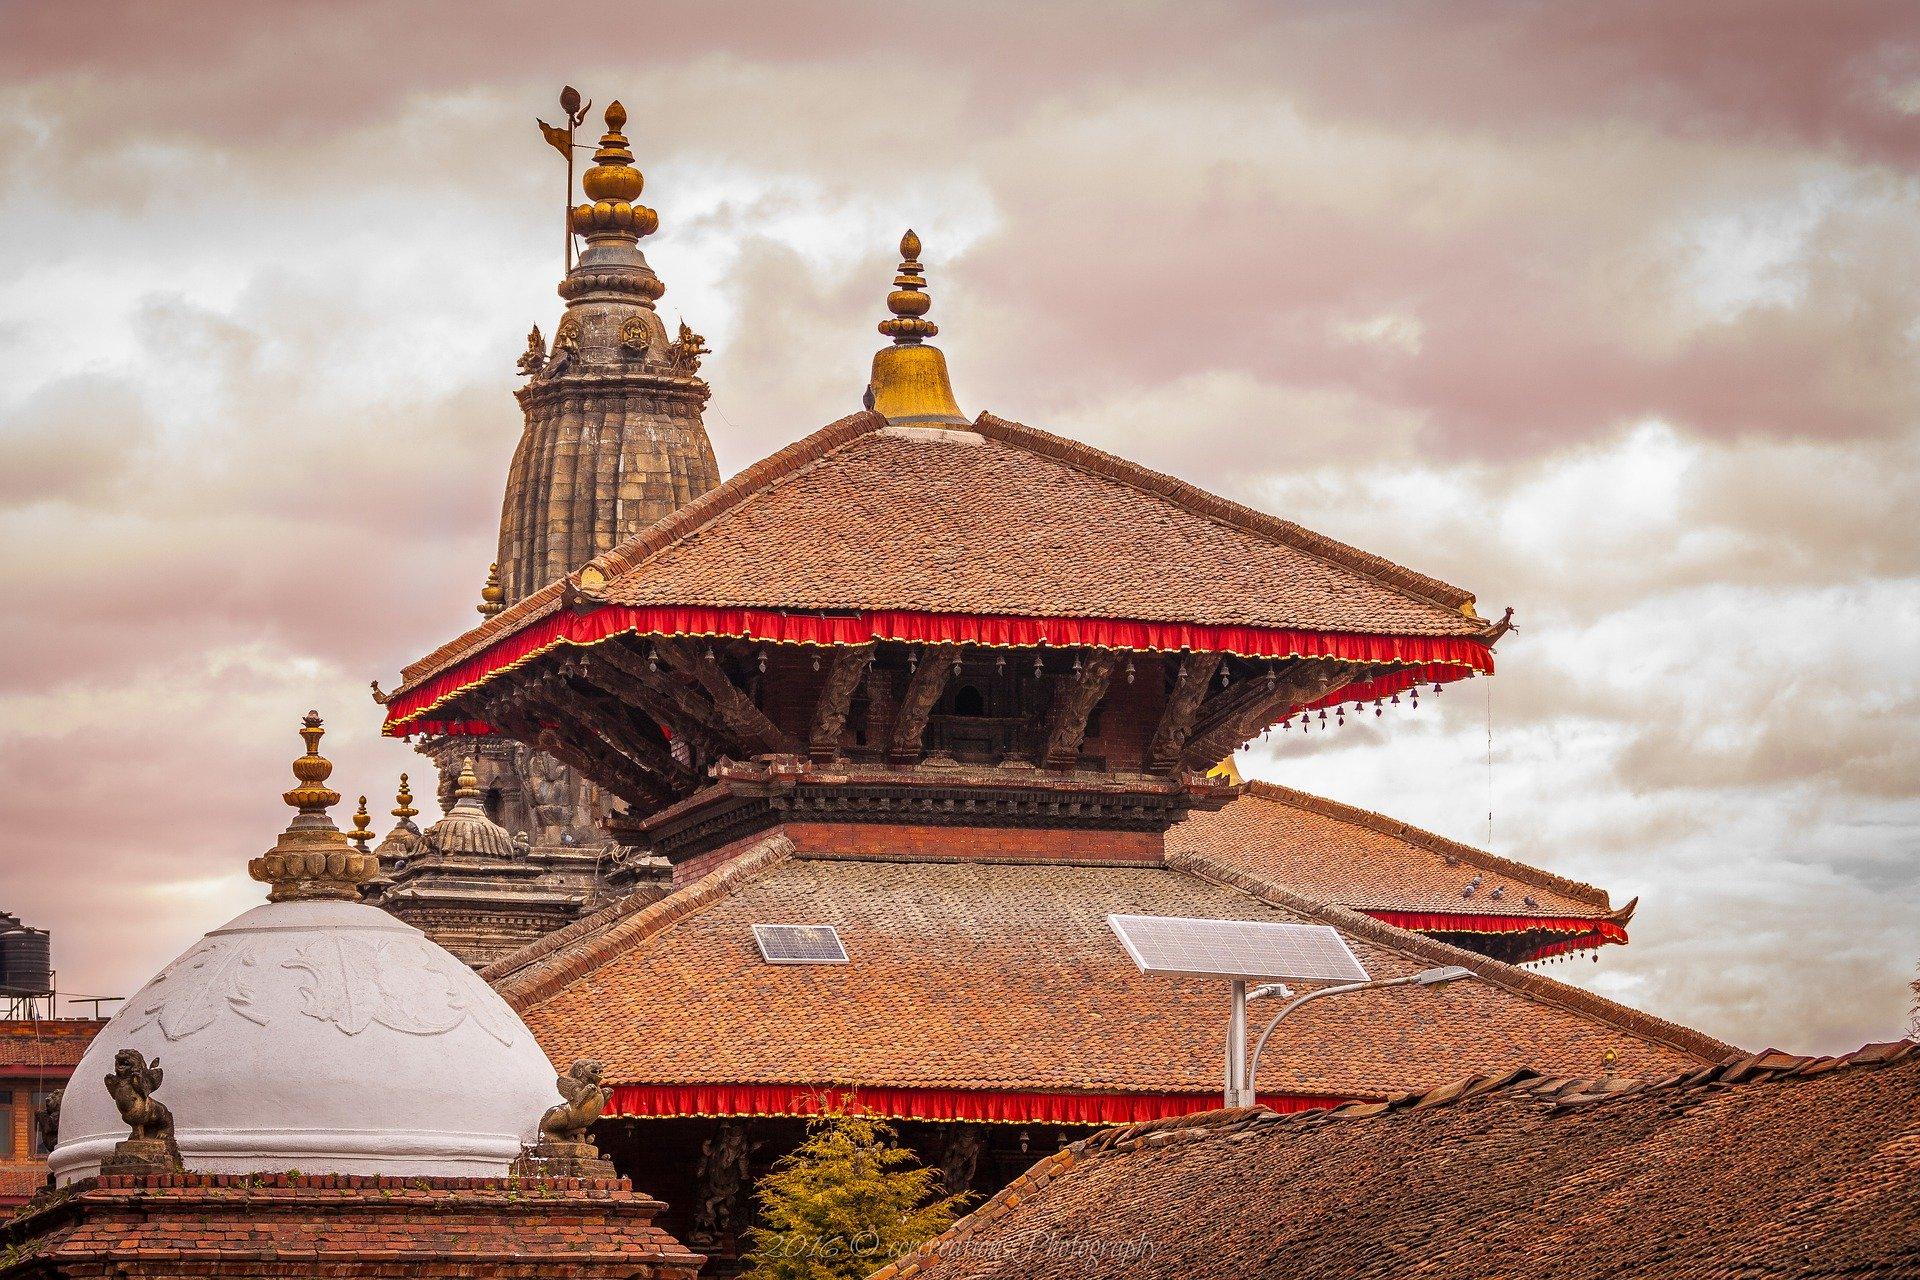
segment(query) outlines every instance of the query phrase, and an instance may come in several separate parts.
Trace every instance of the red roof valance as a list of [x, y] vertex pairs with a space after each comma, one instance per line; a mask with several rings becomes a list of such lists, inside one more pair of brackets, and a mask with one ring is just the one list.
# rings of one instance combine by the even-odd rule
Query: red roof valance
[[489, 733], [484, 721], [429, 719], [429, 713], [471, 688], [561, 645], [589, 646], [620, 635], [722, 637], [791, 644], [850, 645], [879, 640], [915, 643], [956, 643], [1003, 647], [1061, 646], [1156, 652], [1187, 650], [1227, 653], [1246, 658], [1305, 658], [1408, 665], [1407, 669], [1333, 691], [1313, 706], [1388, 696], [1423, 681], [1444, 682], [1494, 670], [1490, 647], [1478, 638], [1455, 636], [1399, 636], [1077, 618], [1051, 618], [888, 611], [855, 611], [827, 614], [755, 609], [603, 606], [580, 612], [566, 610], [540, 618], [494, 642], [483, 651], [391, 696], [383, 731], [390, 735]]
[[1627, 930], [1617, 920], [1599, 917], [1520, 916], [1459, 912], [1424, 912], [1364, 909], [1363, 913], [1382, 922], [1423, 933], [1513, 934], [1520, 933], [1544, 933], [1566, 935], [1533, 950], [1524, 959], [1537, 960], [1569, 952], [1628, 942]]
[[[1127, 1124], [1217, 1109], [1221, 1104], [1218, 1093], [1139, 1093], [1109, 1094], [851, 1086], [718, 1084], [714, 1085], [645, 1085], [615, 1085], [604, 1114], [609, 1117], [659, 1118], [736, 1116], [809, 1117], [830, 1109], [858, 1110], [892, 1119], [1102, 1125]], [[1260, 1093], [1259, 1103], [1279, 1113], [1339, 1105], [1348, 1099], [1329, 1096]]]

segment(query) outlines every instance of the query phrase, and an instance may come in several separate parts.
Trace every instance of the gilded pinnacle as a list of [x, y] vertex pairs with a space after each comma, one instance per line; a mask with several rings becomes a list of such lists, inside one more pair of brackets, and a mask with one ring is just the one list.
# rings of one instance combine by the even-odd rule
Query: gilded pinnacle
[[573, 230], [588, 236], [612, 234], [636, 238], [652, 233], [658, 226], [658, 215], [651, 209], [636, 203], [644, 188], [644, 176], [633, 164], [634, 156], [623, 130], [628, 114], [617, 100], [605, 110], [607, 129], [594, 156], [595, 165], [582, 176], [582, 188], [592, 203], [577, 205], [572, 214]]
[[396, 795], [396, 807], [389, 812], [403, 823], [410, 821], [419, 811], [412, 806], [413, 797], [410, 790], [408, 774], [403, 772], [400, 776], [399, 786]]
[[938, 333], [938, 327], [924, 317], [930, 308], [919, 237], [910, 229], [900, 240], [901, 262], [886, 304], [892, 316], [878, 325], [880, 332], [893, 338], [893, 345], [882, 349], [874, 357], [868, 392], [868, 406], [897, 426], [966, 425], [953, 393], [943, 353], [924, 342]]
[[893, 318], [879, 323], [880, 333], [893, 337], [896, 344], [916, 344], [939, 333], [937, 326], [924, 318], [930, 307], [923, 266], [918, 260], [922, 242], [910, 228], [903, 236], [899, 246], [902, 259], [894, 282], [895, 288], [886, 301]]
[[[308, 899], [357, 900], [361, 885], [372, 879], [378, 870], [374, 855], [354, 848], [329, 818], [326, 810], [339, 801], [339, 794], [323, 785], [332, 771], [332, 763], [317, 752], [324, 730], [319, 714], [309, 711], [299, 731], [306, 744], [306, 753], [291, 766], [299, 785], [283, 794], [283, 799], [298, 811], [273, 848], [248, 863], [250, 877], [272, 886], [268, 899], [275, 902]], [[356, 828], [364, 831], [366, 816], [364, 798], [355, 819]]]
[[481, 600], [475, 609], [484, 617], [491, 617], [503, 611], [505, 593], [500, 583], [498, 562], [490, 563], [487, 578], [481, 593]]
[[341, 799], [340, 794], [322, 785], [332, 772], [332, 762], [318, 754], [317, 747], [324, 734], [323, 722], [316, 712], [310, 710], [304, 718], [299, 732], [306, 745], [306, 754], [292, 763], [292, 770], [301, 785], [283, 793], [283, 801], [304, 814], [321, 814]]
[[347, 833], [346, 838], [354, 843], [356, 850], [362, 853], [366, 853], [368, 843], [374, 839], [374, 833], [368, 828], [371, 819], [367, 806], [367, 798], [363, 795], [358, 798], [358, 807], [352, 818], [354, 829]]

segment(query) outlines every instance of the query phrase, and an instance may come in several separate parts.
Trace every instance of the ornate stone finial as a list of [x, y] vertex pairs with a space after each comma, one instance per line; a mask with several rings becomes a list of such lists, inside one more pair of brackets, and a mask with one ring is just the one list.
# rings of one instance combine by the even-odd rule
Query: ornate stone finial
[[893, 337], [896, 344], [917, 344], [938, 334], [938, 326], [924, 318], [930, 306], [923, 266], [918, 260], [922, 242], [910, 228], [900, 240], [901, 262], [894, 282], [895, 288], [886, 301], [893, 318], [879, 323], [880, 333]]
[[487, 578], [481, 594], [481, 600], [475, 609], [484, 617], [491, 617], [503, 611], [505, 607], [504, 601], [505, 593], [500, 583], [498, 562], [490, 563]]
[[469, 799], [478, 800], [482, 794], [475, 768], [475, 757], [467, 756], [463, 761], [460, 773], [457, 776], [454, 794], [456, 802]]
[[582, 187], [592, 203], [577, 205], [573, 212], [573, 229], [583, 235], [615, 234], [631, 240], [650, 234], [658, 228], [658, 215], [651, 209], [636, 203], [644, 188], [644, 175], [633, 165], [634, 157], [623, 130], [628, 114], [617, 100], [605, 110], [607, 129], [594, 156], [595, 164], [582, 177]]
[[130, 1133], [128, 1138], [118, 1143], [101, 1165], [102, 1173], [157, 1173], [178, 1172], [182, 1167], [174, 1133], [174, 1121], [169, 1109], [152, 1096], [164, 1079], [157, 1058], [150, 1065], [139, 1051], [123, 1048], [115, 1054], [113, 1073], [105, 1077], [105, 1085]]
[[887, 304], [892, 317], [879, 323], [879, 332], [893, 338], [893, 345], [875, 354], [866, 405], [895, 425], [964, 425], [967, 421], [953, 396], [944, 355], [924, 342], [938, 333], [937, 325], [925, 318], [930, 306], [923, 266], [918, 259], [922, 243], [911, 229], [900, 239], [901, 260]]
[[360, 887], [378, 873], [375, 856], [353, 848], [327, 815], [327, 809], [340, 801], [340, 794], [323, 785], [332, 771], [332, 763], [317, 753], [324, 731], [321, 718], [310, 710], [299, 729], [308, 751], [291, 766], [300, 785], [282, 794], [285, 801], [299, 811], [271, 850], [249, 862], [249, 875], [272, 886], [269, 901], [312, 899], [358, 900]]
[[351, 841], [359, 852], [366, 853], [369, 844], [376, 836], [369, 828], [371, 818], [367, 806], [367, 798], [363, 795], [358, 798], [358, 807], [352, 818], [354, 829], [346, 834], [346, 838]]
[[420, 812], [412, 806], [413, 796], [410, 790], [408, 774], [403, 772], [400, 777], [398, 789], [396, 793], [396, 807], [389, 812], [404, 824], [409, 822]]

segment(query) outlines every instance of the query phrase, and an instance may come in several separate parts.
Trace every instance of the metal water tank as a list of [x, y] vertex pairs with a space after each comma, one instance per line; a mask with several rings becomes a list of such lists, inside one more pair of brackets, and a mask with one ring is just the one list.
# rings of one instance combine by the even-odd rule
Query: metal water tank
[[41, 996], [52, 994], [50, 935], [46, 930], [22, 928], [0, 934], [0, 990], [10, 994]]

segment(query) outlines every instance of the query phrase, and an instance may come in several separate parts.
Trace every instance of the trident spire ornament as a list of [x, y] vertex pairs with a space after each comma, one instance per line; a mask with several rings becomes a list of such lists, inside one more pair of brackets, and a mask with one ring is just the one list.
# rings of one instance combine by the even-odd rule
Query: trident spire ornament
[[545, 140], [565, 157], [567, 165], [566, 184], [563, 193], [563, 234], [565, 242], [564, 269], [570, 271], [573, 265], [572, 205], [574, 181], [574, 151], [578, 145], [574, 141], [575, 129], [584, 119], [592, 102], [583, 103], [579, 92], [570, 85], [563, 88], [559, 100], [563, 110], [564, 128], [549, 125], [543, 120], [535, 119]]

